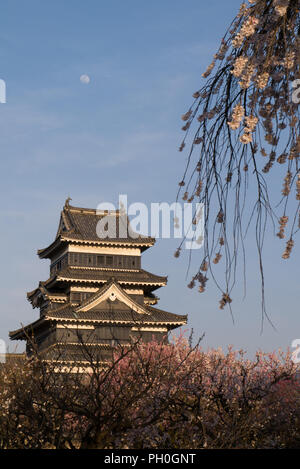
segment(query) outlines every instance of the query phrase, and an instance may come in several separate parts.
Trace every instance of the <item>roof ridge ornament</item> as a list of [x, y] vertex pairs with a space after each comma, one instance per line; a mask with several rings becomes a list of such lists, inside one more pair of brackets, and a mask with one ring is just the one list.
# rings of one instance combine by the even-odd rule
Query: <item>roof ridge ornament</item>
[[70, 207], [70, 201], [73, 199], [69, 196], [68, 196], [65, 202], [64, 208], [67, 209]]

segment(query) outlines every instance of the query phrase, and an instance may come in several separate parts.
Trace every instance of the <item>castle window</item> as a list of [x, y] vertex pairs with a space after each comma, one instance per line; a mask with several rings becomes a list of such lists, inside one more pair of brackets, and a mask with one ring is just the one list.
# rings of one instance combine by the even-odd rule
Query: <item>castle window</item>
[[77, 292], [76, 293], [72, 293], [71, 296], [71, 300], [74, 301], [80, 301], [81, 299], [81, 293]]
[[98, 255], [97, 258], [97, 265], [99, 266], [104, 265], [104, 256]]
[[113, 266], [113, 256], [106, 256], [106, 264], [111, 266], [112, 264]]

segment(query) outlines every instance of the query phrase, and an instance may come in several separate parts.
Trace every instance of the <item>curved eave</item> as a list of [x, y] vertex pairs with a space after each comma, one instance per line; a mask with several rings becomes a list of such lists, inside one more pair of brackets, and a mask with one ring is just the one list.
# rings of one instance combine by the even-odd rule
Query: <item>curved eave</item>
[[42, 259], [51, 257], [49, 256], [64, 244], [70, 243], [80, 245], [103, 246], [120, 246], [124, 247], [141, 248], [141, 251], [144, 251], [154, 245], [156, 240], [153, 238], [147, 238], [147, 240], [143, 240], [142, 238], [138, 238], [138, 242], [133, 240], [131, 241], [118, 239], [109, 241], [105, 239], [101, 240], [85, 240], [72, 237], [64, 234], [57, 237], [54, 242], [47, 247], [43, 249], [39, 249], [37, 252], [38, 256]]
[[43, 317], [44, 318], [40, 318], [32, 323], [28, 325], [18, 329], [14, 331], [10, 331], [9, 334], [9, 338], [12, 340], [26, 340], [28, 335], [43, 324], [47, 318]]
[[144, 240], [138, 237], [136, 242], [134, 239], [130, 240], [126, 239], [122, 240], [121, 238], [112, 240], [107, 239], [91, 240], [87, 240], [75, 238], [71, 236], [63, 235], [65, 236], [61, 236], [61, 240], [69, 242], [73, 244], [83, 245], [106, 246], [111, 246], [134, 247], [138, 247], [143, 251], [154, 245], [156, 241], [154, 238], [148, 238]]
[[61, 237], [62, 236], [58, 236], [53, 243], [52, 243], [47, 247], [43, 249], [39, 249], [37, 252], [38, 255], [41, 259], [50, 258], [50, 255], [54, 252], [64, 244], [65, 244], [67, 240], [66, 239]]
[[[150, 287], [154, 290], [167, 284], [168, 277], [157, 276], [142, 269], [138, 272], [141, 274], [145, 273], [145, 277], [149, 276], [152, 277], [148, 279], [138, 278], [137, 279], [131, 278], [124, 278], [122, 279], [118, 278], [118, 270], [110, 270], [110, 277], [106, 276], [100, 277], [99, 273], [100, 272], [107, 273], [109, 269], [92, 269], [94, 270], [81, 268], [73, 268], [71, 274], [69, 270], [58, 272], [43, 283], [48, 288], [50, 288], [58, 282], [91, 284], [98, 285], [107, 283], [113, 276], [120, 285], [137, 286], [146, 286]], [[92, 272], [99, 276], [97, 279], [88, 276]], [[76, 275], [76, 271], [81, 273], [86, 272], [82, 276]], [[125, 271], [130, 275], [132, 271]]]
[[[105, 279], [96, 280], [92, 279], [83, 279], [64, 277], [57, 276], [56, 279], [58, 281], [76, 283], [97, 283], [95, 284], [103, 283], [107, 283], [107, 280]], [[160, 282], [161, 281], [154, 282], [140, 281], [136, 281], [118, 280], [119, 285], [120, 284], [127, 285], [132, 285], [136, 286], [140, 285], [147, 286], [158, 286], [156, 287], [164, 286], [166, 285], [166, 281]]]
[[143, 320], [139, 321], [135, 320], [105, 319], [94, 319], [74, 317], [75, 318], [67, 317], [62, 318], [51, 316], [47, 316], [45, 319], [57, 322], [70, 323], [70, 322], [81, 323], [81, 324], [85, 323], [91, 325], [95, 324], [100, 325], [98, 324], [103, 324], [108, 325], [106, 324], [117, 325], [115, 324], [137, 326], [138, 324], [141, 328], [146, 326], [159, 327], [164, 326], [173, 328], [178, 327], [187, 323], [187, 321], [183, 319], [184, 320], [172, 321], [153, 321], [149, 320], [149, 321]]
[[39, 289], [39, 287], [33, 290], [34, 291], [27, 292], [27, 298], [30, 302], [31, 297], [32, 297], [36, 294]]
[[[187, 323], [188, 317], [188, 315], [183, 315], [172, 313], [176, 318], [179, 321], [177, 322]], [[170, 313], [164, 310], [158, 309], [160, 308], [155, 308], [151, 306], [149, 306], [147, 307], [150, 312], [157, 313], [163, 313], [170, 314]]]

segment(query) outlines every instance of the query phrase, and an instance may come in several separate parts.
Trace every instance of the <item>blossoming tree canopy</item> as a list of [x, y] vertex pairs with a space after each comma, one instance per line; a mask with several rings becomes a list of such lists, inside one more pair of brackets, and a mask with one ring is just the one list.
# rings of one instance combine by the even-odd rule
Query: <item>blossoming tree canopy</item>
[[0, 367], [0, 449], [157, 449], [264, 449], [269, 448], [280, 449], [299, 448], [300, 434], [300, 411], [299, 407], [300, 387], [296, 374], [299, 367], [292, 361], [290, 352], [267, 353], [257, 352], [253, 359], [247, 358], [243, 350], [236, 351], [230, 347], [224, 352], [220, 349], [203, 350], [199, 343], [193, 348], [182, 334], [169, 344], [155, 341], [116, 348], [113, 362], [107, 368], [95, 363], [92, 356], [87, 354], [87, 362], [91, 365], [89, 374], [83, 374], [74, 361], [71, 373], [63, 373], [58, 376], [56, 361], [43, 362], [38, 355], [22, 364], [8, 362]]
[[[263, 241], [268, 219], [278, 225], [278, 237], [286, 242], [282, 258], [289, 259], [294, 243], [295, 234], [299, 231], [300, 221], [299, 205], [300, 197], [299, 153], [300, 147], [299, 124], [300, 84], [300, 29], [299, 0], [250, 0], [241, 5], [239, 12], [221, 41], [220, 47], [206, 71], [202, 75], [206, 83], [193, 94], [194, 102], [183, 116], [185, 136], [178, 150], [183, 151], [188, 141], [190, 146], [185, 173], [179, 184], [178, 197], [184, 190], [183, 199], [190, 202], [196, 198], [204, 205], [204, 222], [205, 232], [204, 257], [199, 269], [189, 286], [193, 287], [198, 280], [200, 293], [204, 291], [207, 279], [203, 272], [209, 270], [214, 278], [213, 267], [223, 258], [225, 262], [225, 280], [223, 285], [217, 284], [222, 294], [220, 309], [231, 302], [231, 292], [235, 282], [235, 271], [238, 264], [239, 246], [244, 251], [244, 241], [250, 222], [254, 220], [262, 286], [262, 314], [266, 314], [264, 303], [264, 278], [262, 256]], [[278, 176], [282, 181], [282, 186], [277, 189]], [[181, 244], [176, 253], [177, 258], [181, 248]]]

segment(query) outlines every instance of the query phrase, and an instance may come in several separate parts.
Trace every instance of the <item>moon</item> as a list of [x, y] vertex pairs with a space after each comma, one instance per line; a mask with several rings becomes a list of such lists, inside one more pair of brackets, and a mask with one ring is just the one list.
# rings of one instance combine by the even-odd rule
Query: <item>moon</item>
[[85, 84], [89, 84], [90, 82], [90, 77], [86, 74], [84, 74], [80, 76], [80, 79], [81, 83]]

